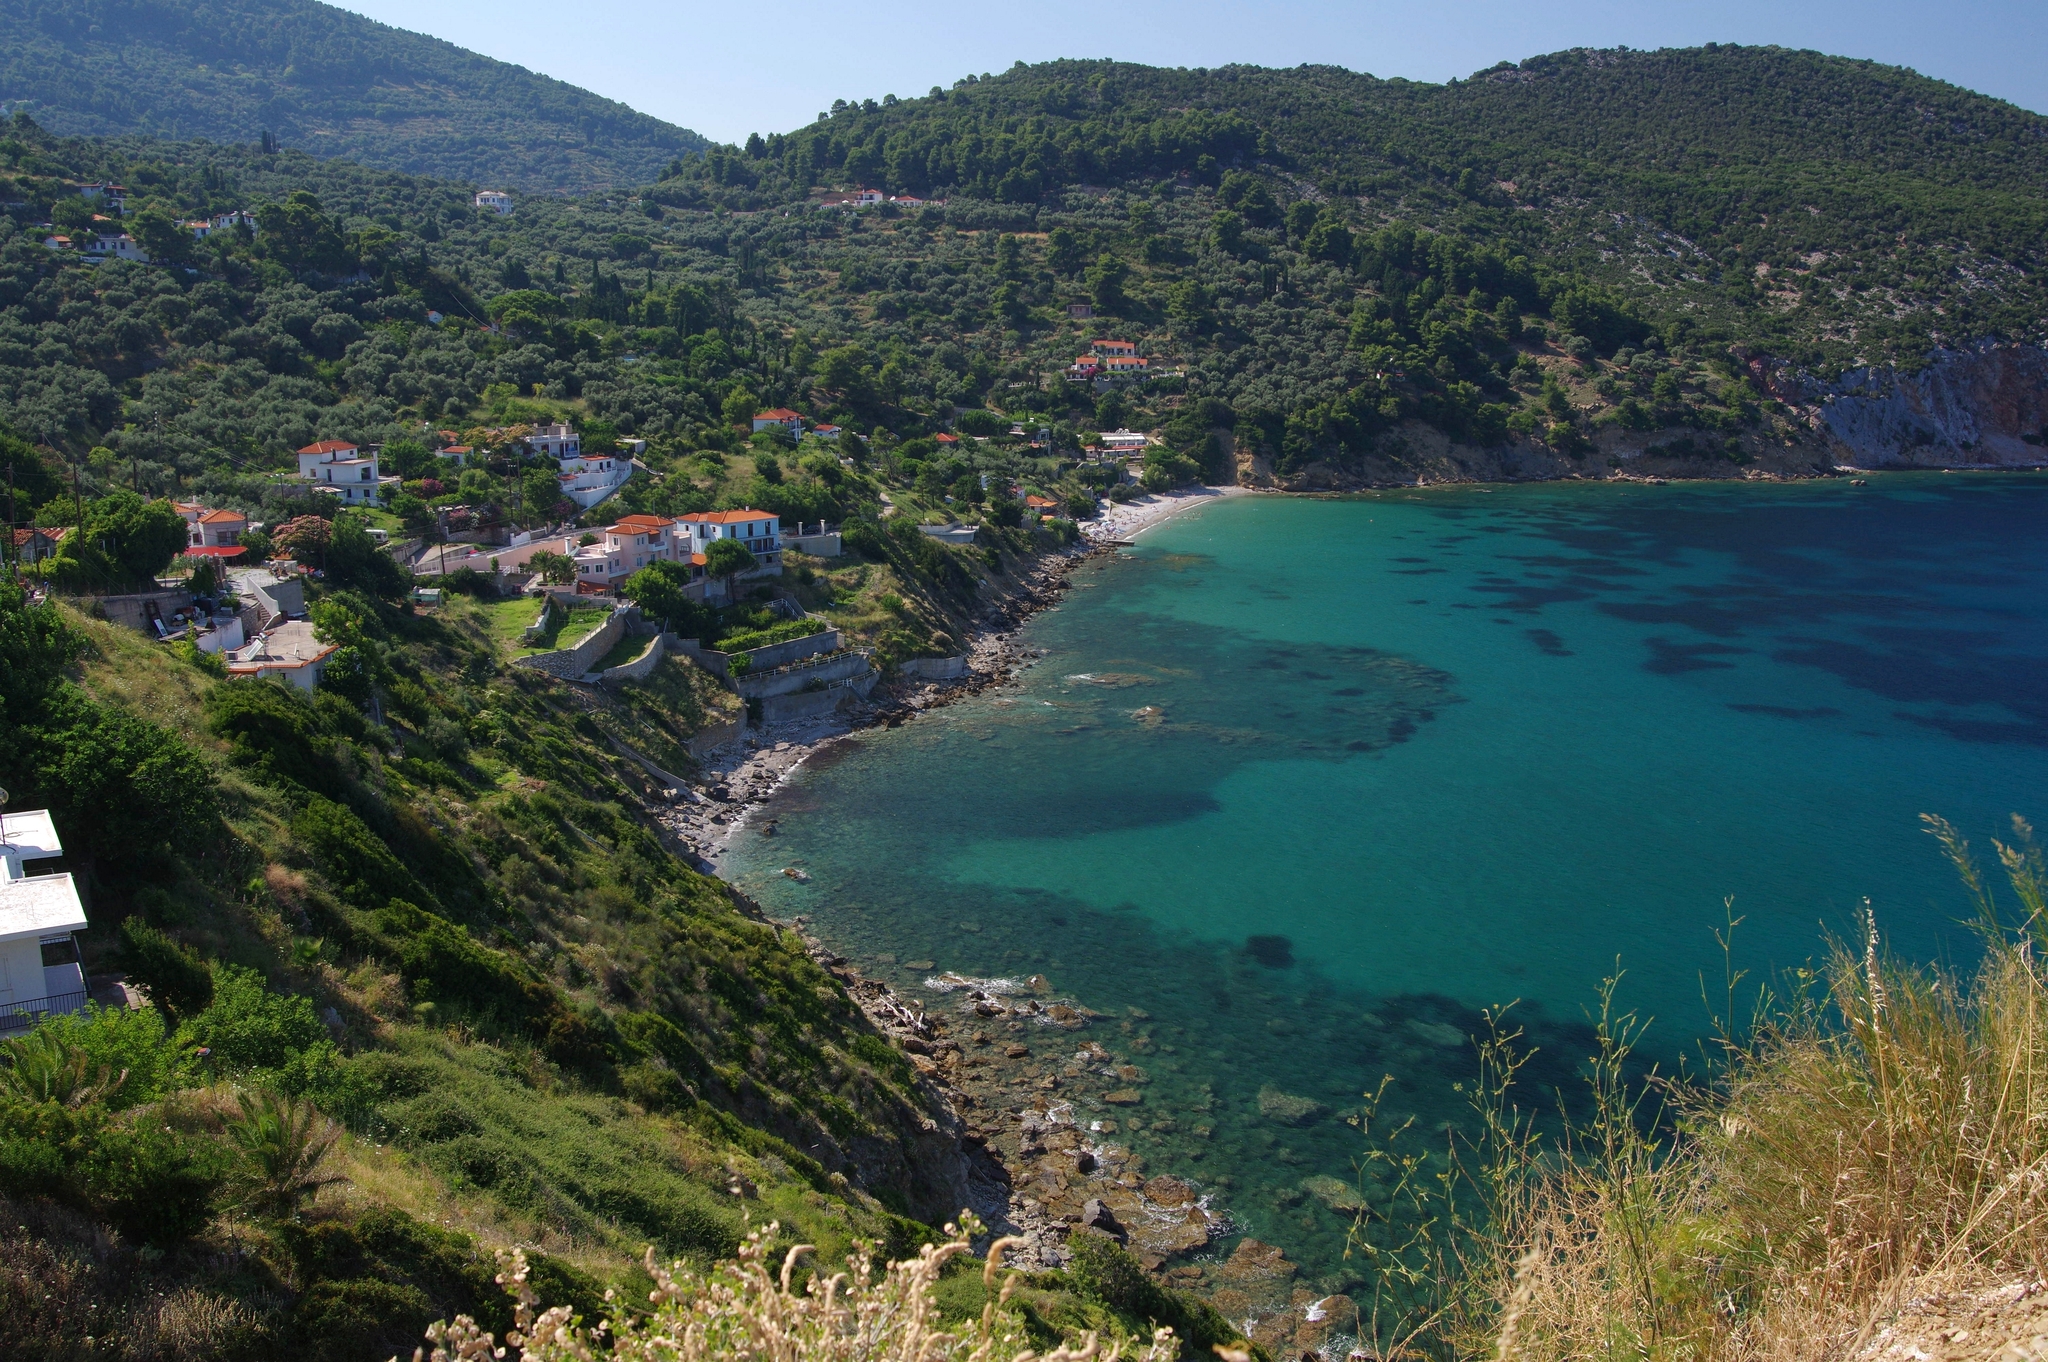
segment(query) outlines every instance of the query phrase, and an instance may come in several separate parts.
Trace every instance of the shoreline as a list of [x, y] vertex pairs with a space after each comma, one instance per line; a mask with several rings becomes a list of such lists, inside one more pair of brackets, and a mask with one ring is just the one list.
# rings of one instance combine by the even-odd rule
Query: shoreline
[[1015, 646], [1014, 635], [1036, 614], [1055, 605], [1068, 588], [1074, 567], [1190, 510], [1226, 497], [1255, 494], [1258, 488], [1203, 487], [1126, 502], [1083, 524], [1079, 543], [1044, 555], [1032, 568], [1017, 591], [989, 607], [965, 642], [966, 674], [942, 681], [900, 680], [880, 686], [871, 698], [836, 713], [751, 732], [706, 754], [699, 762], [700, 778], [676, 790], [674, 802], [655, 808], [656, 816], [697, 870], [724, 878], [722, 861], [733, 839], [809, 757], [865, 728], [893, 727], [1008, 681], [1043, 654]]

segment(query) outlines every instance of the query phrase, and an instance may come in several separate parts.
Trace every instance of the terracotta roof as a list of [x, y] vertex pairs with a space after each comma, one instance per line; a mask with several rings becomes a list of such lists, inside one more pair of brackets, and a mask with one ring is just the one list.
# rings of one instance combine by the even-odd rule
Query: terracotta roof
[[800, 413], [791, 410], [777, 408], [755, 413], [754, 420], [768, 420], [785, 421], [793, 419], [800, 419]]
[[700, 553], [692, 553], [690, 557], [690, 562], [696, 566], [703, 566], [708, 564], [708, 558], [706, 554]]
[[753, 509], [742, 509], [730, 511], [692, 514], [681, 517], [681, 521], [723, 524], [731, 524], [754, 520], [767, 519], [772, 520], [776, 518], [772, 513]]
[[222, 509], [204, 511], [199, 517], [200, 523], [223, 523], [233, 521], [246, 522], [247, 517], [235, 511]]
[[635, 533], [641, 533], [662, 528], [677, 523], [672, 519], [653, 515], [635, 514], [624, 517], [610, 528]]
[[1045, 507], [1055, 507], [1059, 504], [1053, 499], [1035, 495], [1027, 495], [1024, 499], [1027, 506], [1032, 508]]
[[298, 454], [323, 454], [358, 448], [354, 443], [335, 440], [323, 440], [298, 450]]
[[956, 435], [941, 432], [935, 436], [935, 442], [943, 444], [948, 443], [958, 443], [960, 438]]
[[16, 529], [13, 533], [16, 547], [26, 546], [34, 537], [39, 535], [53, 542], [58, 542], [70, 532], [70, 527], [39, 527], [35, 528]]

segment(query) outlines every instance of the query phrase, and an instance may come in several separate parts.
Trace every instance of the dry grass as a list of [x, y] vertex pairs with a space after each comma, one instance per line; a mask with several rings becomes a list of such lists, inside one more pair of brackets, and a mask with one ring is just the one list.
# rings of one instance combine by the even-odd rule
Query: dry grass
[[[563, 1306], [537, 1311], [522, 1253], [500, 1255], [510, 1271], [498, 1279], [517, 1297], [516, 1328], [506, 1337], [526, 1362], [590, 1362], [605, 1356], [620, 1362], [712, 1362], [727, 1359], [757, 1359], [761, 1362], [1074, 1362], [1113, 1362], [1125, 1354], [1125, 1339], [1104, 1344], [1091, 1332], [1078, 1347], [1060, 1346], [1040, 1356], [1029, 1348], [1025, 1329], [1010, 1304], [1021, 1277], [1009, 1274], [978, 1316], [949, 1327], [941, 1317], [935, 1290], [948, 1261], [970, 1252], [970, 1236], [981, 1228], [969, 1220], [964, 1229], [948, 1226], [949, 1242], [925, 1246], [916, 1258], [891, 1263], [880, 1273], [864, 1248], [848, 1258], [846, 1273], [813, 1273], [802, 1288], [793, 1288], [792, 1278], [811, 1246], [793, 1246], [773, 1272], [768, 1255], [779, 1228], [773, 1224], [750, 1234], [737, 1259], [699, 1278], [680, 1263], [664, 1270], [649, 1250], [644, 1264], [655, 1283], [650, 1310], [637, 1318], [624, 1311], [606, 1327], [590, 1328]], [[415, 1352], [415, 1362], [497, 1357], [492, 1337], [466, 1318], [428, 1330], [434, 1348]], [[1135, 1362], [1171, 1362], [1180, 1350], [1171, 1330], [1163, 1329], [1131, 1353]], [[994, 1291], [1005, 1251], [1022, 1241], [1003, 1237], [990, 1244], [982, 1277], [984, 1287]], [[1245, 1362], [1245, 1354], [1219, 1350], [1229, 1362]]]
[[[1979, 903], [1987, 951], [1975, 972], [1965, 979], [1887, 958], [1874, 919], [1857, 947], [1838, 945], [1804, 994], [1765, 1001], [1764, 1021], [1742, 1044], [1728, 1043], [1726, 1069], [1711, 1086], [1661, 1088], [1677, 1135], [1661, 1144], [1628, 1096], [1595, 1065], [1598, 1116], [1563, 1159], [1547, 1160], [1528, 1142], [1515, 1148], [1509, 1177], [1495, 1176], [1491, 1224], [1468, 1257], [1485, 1289], [1439, 1309], [1436, 1334], [1458, 1351], [1507, 1358], [1819, 1359], [1857, 1354], [1908, 1301], [1947, 1287], [2037, 1279], [2048, 1262], [2048, 983], [2042, 859], [2024, 822], [1997, 852], [2019, 907], [2017, 919], [2001, 915], [1953, 828], [1929, 819]], [[1603, 1032], [1625, 1053], [1626, 1023]]]

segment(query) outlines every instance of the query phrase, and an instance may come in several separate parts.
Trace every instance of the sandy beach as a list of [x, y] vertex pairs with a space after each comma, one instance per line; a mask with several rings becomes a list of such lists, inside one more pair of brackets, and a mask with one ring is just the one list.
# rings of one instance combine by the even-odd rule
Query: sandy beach
[[1092, 542], [1125, 541], [1196, 506], [1224, 497], [1251, 494], [1251, 489], [1232, 486], [1204, 486], [1165, 494], [1151, 495], [1122, 504], [1109, 503], [1101, 515], [1080, 525], [1084, 539]]

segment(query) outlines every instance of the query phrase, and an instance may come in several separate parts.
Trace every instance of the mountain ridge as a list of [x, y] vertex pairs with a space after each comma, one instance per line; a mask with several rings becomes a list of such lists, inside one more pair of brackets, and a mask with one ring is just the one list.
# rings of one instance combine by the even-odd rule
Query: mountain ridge
[[665, 163], [704, 148], [704, 138], [565, 82], [310, 0], [7, 0], [0, 4], [0, 98], [62, 135], [132, 134], [252, 143], [266, 133], [322, 157], [348, 157], [390, 169], [534, 191], [593, 192], [650, 177]]

